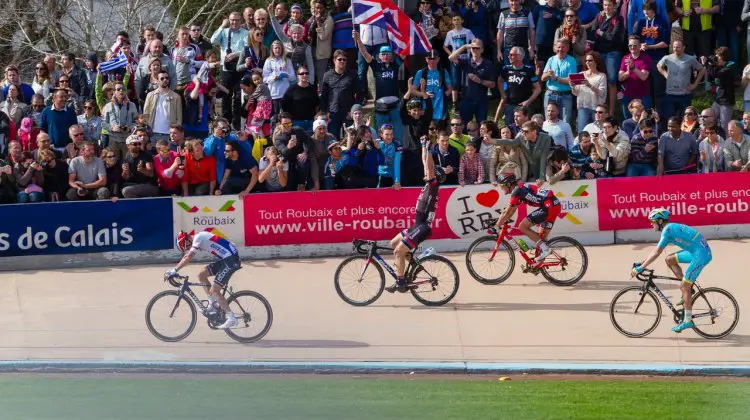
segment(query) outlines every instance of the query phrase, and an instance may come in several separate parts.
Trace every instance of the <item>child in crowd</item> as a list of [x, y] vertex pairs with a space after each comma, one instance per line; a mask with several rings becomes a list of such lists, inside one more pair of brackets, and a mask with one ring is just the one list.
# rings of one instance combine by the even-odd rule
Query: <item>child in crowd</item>
[[21, 120], [20, 127], [18, 130], [18, 140], [22, 146], [22, 150], [30, 152], [37, 149], [37, 143], [36, 138], [40, 131], [35, 125], [31, 117], [25, 117]]
[[484, 165], [479, 158], [475, 143], [470, 142], [465, 145], [465, 152], [460, 160], [458, 179], [461, 186], [465, 186], [467, 184], [483, 184], [485, 176]]
[[599, 164], [595, 166], [598, 169], [591, 168], [591, 172], [593, 172], [596, 178], [604, 178], [609, 176], [606, 170], [606, 161], [600, 157], [595, 147], [592, 147], [591, 154], [591, 160], [588, 164]]
[[263, 80], [261, 69], [254, 69], [251, 77], [253, 92], [248, 99], [248, 115], [246, 127], [249, 132], [255, 135], [261, 133], [267, 137], [270, 135], [270, 124], [267, 123], [271, 120], [272, 108], [272, 99], [269, 87]]
[[328, 147], [329, 155], [324, 172], [324, 178], [323, 189], [330, 190], [339, 184], [337, 181], [337, 174], [347, 165], [349, 156], [348, 154], [342, 154], [342, 148], [339, 142], [332, 142]]

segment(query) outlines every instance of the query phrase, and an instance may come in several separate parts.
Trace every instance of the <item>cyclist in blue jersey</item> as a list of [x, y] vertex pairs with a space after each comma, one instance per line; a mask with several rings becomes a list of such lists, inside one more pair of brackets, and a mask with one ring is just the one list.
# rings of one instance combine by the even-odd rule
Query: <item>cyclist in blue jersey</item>
[[[199, 281], [205, 284], [204, 288], [208, 296], [209, 304], [208, 312], [216, 311], [215, 302], [226, 312], [226, 321], [217, 328], [222, 329], [233, 328], [237, 323], [237, 318], [230, 308], [226, 298], [222, 295], [221, 290], [226, 287], [233, 273], [240, 269], [241, 263], [236, 246], [228, 240], [209, 232], [199, 232], [193, 236], [186, 232], [180, 231], [177, 236], [176, 245], [179, 250], [185, 254], [176, 267], [167, 271], [164, 276], [171, 279], [178, 271], [189, 263], [198, 251], [206, 251], [219, 259], [207, 265], [199, 274]], [[208, 281], [208, 276], [215, 276], [213, 285]]]
[[[702, 270], [712, 261], [712, 254], [709, 246], [704, 238], [698, 231], [691, 227], [683, 224], [669, 222], [670, 212], [662, 207], [651, 211], [648, 218], [655, 230], [662, 232], [661, 237], [656, 249], [641, 263], [634, 268], [631, 277], [640, 273], [660, 256], [668, 244], [672, 243], [683, 250], [667, 255], [666, 263], [676, 277], [684, 279], [681, 285], [682, 299], [676, 305], [684, 304], [684, 317], [681, 323], [671, 329], [675, 332], [680, 332], [686, 329], [694, 327], [692, 316], [692, 288]], [[680, 264], [688, 264], [687, 271], [683, 274]]]

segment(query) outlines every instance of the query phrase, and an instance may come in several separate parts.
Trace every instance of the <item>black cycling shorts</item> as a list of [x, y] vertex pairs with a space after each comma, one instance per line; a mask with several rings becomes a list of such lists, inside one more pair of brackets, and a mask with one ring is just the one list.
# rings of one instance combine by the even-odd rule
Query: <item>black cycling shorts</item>
[[418, 247], [420, 243], [429, 238], [431, 234], [431, 227], [424, 223], [420, 223], [406, 229], [401, 232], [403, 237], [402, 241], [410, 250], [414, 250]]
[[560, 205], [559, 205], [549, 207], [545, 206], [541, 206], [528, 215], [527, 219], [535, 225], [538, 225], [545, 229], [552, 229], [560, 211]]
[[206, 267], [210, 276], [215, 276], [214, 283], [215, 283], [223, 287], [227, 286], [232, 274], [241, 268], [241, 262], [238, 255], [234, 255], [211, 263]]

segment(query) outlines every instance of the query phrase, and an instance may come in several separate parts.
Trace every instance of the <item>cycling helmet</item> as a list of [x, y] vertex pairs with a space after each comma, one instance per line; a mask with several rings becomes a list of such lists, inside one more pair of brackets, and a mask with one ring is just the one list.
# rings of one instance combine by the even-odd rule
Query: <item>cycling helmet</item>
[[663, 208], [658, 208], [651, 210], [651, 211], [648, 216], [648, 220], [651, 221], [656, 221], [661, 220], [665, 222], [669, 220], [670, 213], [667, 209]]
[[508, 185], [516, 185], [518, 182], [516, 177], [514, 173], [504, 173], [498, 178], [498, 182], [499, 184]]
[[184, 231], [180, 231], [177, 236], [176, 241], [176, 246], [181, 252], [185, 252], [187, 250], [188, 246], [188, 240], [190, 239], [190, 235], [186, 232]]
[[447, 177], [444, 169], [443, 168], [438, 166], [434, 168], [435, 176], [436, 179], [438, 183], [443, 183], [445, 182]]

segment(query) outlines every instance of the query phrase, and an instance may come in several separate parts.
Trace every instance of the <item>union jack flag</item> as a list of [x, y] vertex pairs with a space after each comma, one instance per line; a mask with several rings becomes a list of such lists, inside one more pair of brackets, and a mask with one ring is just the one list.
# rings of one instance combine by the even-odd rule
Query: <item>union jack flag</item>
[[413, 21], [395, 4], [390, 0], [353, 0], [352, 7], [353, 23], [375, 25], [385, 29], [388, 33], [391, 45], [395, 52], [403, 57], [414, 54], [428, 54], [432, 49], [431, 45], [422, 28]]

